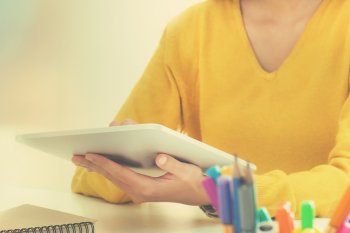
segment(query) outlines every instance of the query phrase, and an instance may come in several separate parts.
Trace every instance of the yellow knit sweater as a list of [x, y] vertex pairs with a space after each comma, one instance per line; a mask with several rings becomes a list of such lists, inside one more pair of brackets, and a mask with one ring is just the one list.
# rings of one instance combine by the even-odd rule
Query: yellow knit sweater
[[[159, 123], [174, 129], [180, 130], [195, 138], [220, 149], [239, 156], [256, 164], [258, 168], [256, 178], [258, 205], [268, 207], [272, 215], [280, 204], [286, 201], [291, 201], [293, 211], [297, 211], [301, 200], [315, 200], [317, 216], [330, 216], [340, 197], [349, 183], [350, 167], [350, 113], [349, 84], [350, 60], [350, 0], [324, 0], [314, 14], [293, 50], [279, 68], [273, 72], [266, 72], [260, 65], [246, 35], [241, 16], [238, 0], [208, 0], [190, 8], [169, 23], [164, 33], [159, 46], [140, 80], [117, 116], [116, 120], [132, 119], [140, 123]], [[126, 202], [128, 198], [124, 192], [99, 175], [78, 168], [71, 185], [74, 192], [100, 197], [112, 202]]]

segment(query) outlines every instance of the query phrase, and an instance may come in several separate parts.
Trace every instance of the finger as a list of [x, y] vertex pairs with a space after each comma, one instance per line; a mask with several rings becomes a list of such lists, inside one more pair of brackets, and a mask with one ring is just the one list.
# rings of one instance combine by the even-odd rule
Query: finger
[[79, 166], [85, 168], [90, 172], [94, 171], [96, 169], [93, 169], [93, 164], [90, 163], [92, 162], [87, 161], [84, 157], [84, 155], [74, 155], [72, 158], [72, 162], [77, 166]]
[[154, 178], [137, 173], [130, 169], [126, 167], [120, 165], [100, 155], [92, 154], [88, 154], [84, 157], [89, 161], [94, 164], [105, 172], [106, 172], [114, 179], [112, 180], [117, 180], [124, 183], [130, 185], [128, 186], [142, 187], [152, 180]]
[[193, 179], [200, 178], [202, 177], [202, 170], [198, 167], [194, 165], [186, 163], [181, 162], [170, 156], [166, 154], [158, 154], [156, 158], [156, 163], [159, 168], [173, 174], [174, 175], [182, 180], [187, 181], [193, 181]]
[[116, 185], [125, 190], [126, 189], [128, 188], [128, 185], [118, 180], [115, 180], [109, 173], [102, 169], [101, 168], [90, 161], [86, 159], [85, 159], [84, 155], [74, 155], [72, 159], [73, 163], [78, 166], [84, 167], [85, 168], [90, 172], [96, 172], [100, 174], [116, 184]]
[[73, 155], [73, 156], [71, 160], [75, 165], [79, 166], [82, 162], [83, 158], [84, 160], [84, 155], [80, 155], [77, 154]]
[[109, 175], [109, 174], [98, 167], [90, 161], [86, 159], [85, 158], [83, 155], [74, 155], [72, 159], [73, 163], [78, 166], [84, 167], [85, 168], [89, 171], [92, 171], [97, 172], [106, 177], [106, 179]]
[[116, 126], [125, 125], [129, 125], [136, 124], [136, 122], [134, 120], [130, 119], [124, 119], [126, 120], [119, 122], [121, 121], [112, 121], [109, 126]]

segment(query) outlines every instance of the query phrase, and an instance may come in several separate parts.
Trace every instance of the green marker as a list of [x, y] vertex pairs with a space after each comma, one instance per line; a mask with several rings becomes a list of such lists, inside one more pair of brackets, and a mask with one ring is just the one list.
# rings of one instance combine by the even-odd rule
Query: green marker
[[266, 208], [262, 207], [263, 208], [258, 208], [256, 213], [257, 217], [257, 222], [256, 233], [274, 233], [278, 232], [276, 225], [272, 220]]
[[272, 221], [270, 216], [266, 208], [264, 207], [260, 208], [258, 208], [257, 213], [258, 222], [268, 222]]
[[308, 229], [313, 229], [313, 224], [315, 216], [315, 206], [313, 201], [303, 201], [301, 205], [301, 227], [302, 231]]

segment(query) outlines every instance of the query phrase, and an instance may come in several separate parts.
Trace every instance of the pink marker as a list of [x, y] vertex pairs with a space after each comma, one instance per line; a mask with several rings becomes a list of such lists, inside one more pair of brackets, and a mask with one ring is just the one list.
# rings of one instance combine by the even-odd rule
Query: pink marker
[[349, 213], [346, 218], [344, 222], [338, 229], [336, 233], [350, 233], [350, 213]]
[[210, 177], [207, 177], [202, 180], [202, 185], [206, 191], [208, 195], [212, 205], [217, 211], [219, 211], [218, 204], [218, 197], [217, 188], [214, 179]]

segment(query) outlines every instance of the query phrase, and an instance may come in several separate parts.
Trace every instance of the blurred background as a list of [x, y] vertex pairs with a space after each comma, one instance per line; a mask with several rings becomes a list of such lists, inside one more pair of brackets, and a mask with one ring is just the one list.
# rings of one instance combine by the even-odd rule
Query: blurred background
[[37, 151], [15, 142], [15, 135], [26, 133], [107, 126], [113, 118], [143, 71], [158, 43], [162, 32], [168, 21], [186, 8], [200, 0], [79, 0], [75, 1], [67, 0], [54, 1], [40, 0], [0, 0], [0, 144], [1, 148], [0, 161], [0, 183], [35, 188], [51, 189], [57, 191], [66, 191], [70, 189], [70, 181], [74, 171], [74, 165], [68, 161]]

